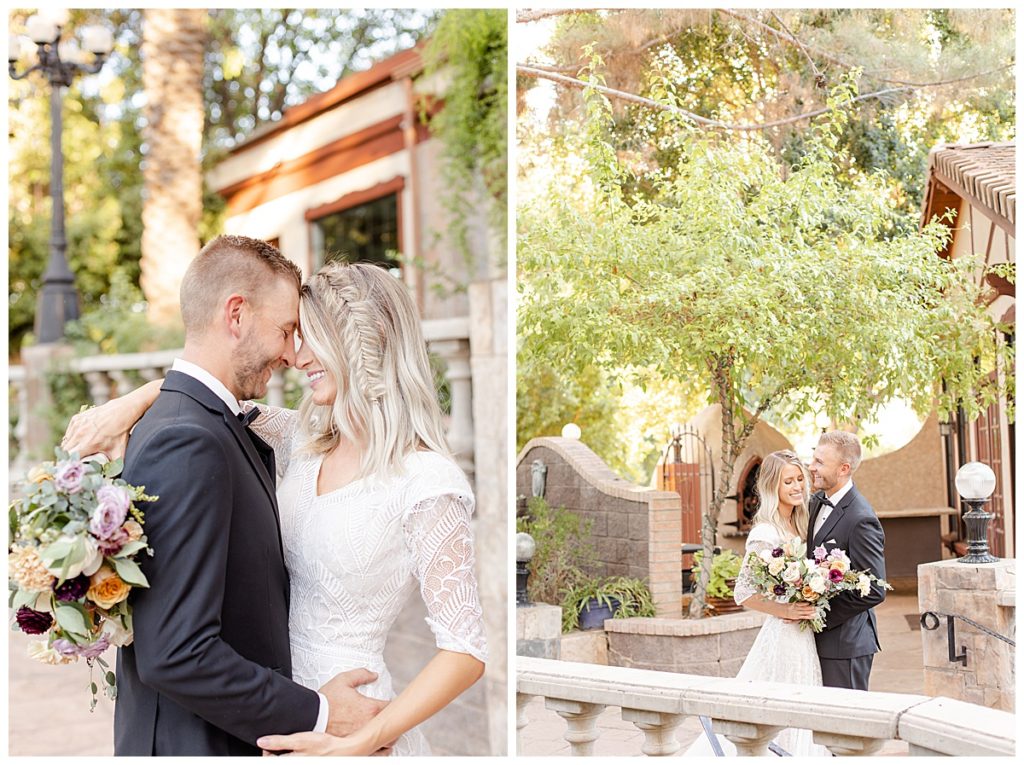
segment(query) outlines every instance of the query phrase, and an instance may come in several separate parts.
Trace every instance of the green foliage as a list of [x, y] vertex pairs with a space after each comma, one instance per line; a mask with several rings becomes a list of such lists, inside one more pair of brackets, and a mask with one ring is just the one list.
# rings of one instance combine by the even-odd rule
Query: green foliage
[[[836, 422], [860, 422], [892, 398], [908, 399], [921, 414], [936, 406], [942, 416], [961, 406], [970, 418], [1003, 393], [1001, 378], [990, 371], [1012, 368], [1012, 351], [999, 342], [1000, 328], [985, 311], [972, 259], [945, 260], [936, 255], [950, 236], [947, 228], [934, 220], [919, 232], [896, 230], [885, 179], [876, 175], [849, 178], [841, 143], [856, 85], [850, 77], [829, 96], [830, 114], [808, 131], [804, 154], [795, 168], [784, 167], [764, 140], [753, 137], [740, 143], [682, 129], [678, 164], [662, 173], [645, 196], [627, 194], [631, 172], [604, 137], [612, 108], [603, 97], [591, 92], [587, 103], [590, 123], [580, 155], [586, 158], [591, 182], [580, 195], [565, 195], [559, 178], [521, 207], [519, 240], [521, 356], [534, 368], [552, 367], [567, 376], [594, 366], [616, 375], [624, 370], [653, 369], [682, 386], [707, 389], [723, 413], [721, 480], [703, 528], [704, 546], [710, 548], [735, 461], [760, 417], [767, 412], [786, 420], [817, 412]], [[697, 602], [701, 599], [708, 572], [702, 567]]]
[[596, 608], [603, 605], [612, 610], [612, 618], [654, 617], [656, 613], [652, 595], [646, 582], [639, 579], [620, 576], [583, 579], [565, 592], [562, 601], [562, 632], [566, 633], [579, 628], [579, 616], [585, 609], [589, 612], [592, 606]]
[[[330, 86], [342, 76], [368, 67], [375, 61], [412, 46], [429, 31], [437, 12], [414, 9], [210, 9], [204, 87], [206, 117], [202, 165], [208, 170], [230, 146], [266, 122], [280, 117], [284, 109]], [[141, 252], [143, 179], [140, 166], [147, 152], [142, 140], [144, 94], [140, 53], [144, 19], [141, 10], [71, 10], [70, 30], [91, 23], [101, 23], [115, 31], [115, 49], [99, 76], [79, 76], [65, 93], [63, 142], [68, 260], [80, 293], [83, 315], [94, 309], [119, 278], [138, 284]], [[49, 190], [49, 87], [36, 75], [10, 84], [9, 106], [9, 354], [15, 357], [31, 335], [37, 295], [49, 255], [50, 205]], [[204, 186], [200, 239], [204, 242], [221, 232], [225, 200]], [[15, 10], [8, 15], [12, 33], [21, 32], [31, 11]]]
[[[742, 563], [742, 559], [730, 550], [725, 550], [712, 557], [711, 573], [706, 592], [710, 597], [729, 598], [733, 597], [733, 591], [727, 580], [733, 580], [738, 576]], [[695, 569], [699, 567], [703, 558], [703, 550], [693, 554]]]
[[596, 554], [591, 541], [591, 522], [564, 508], [551, 508], [542, 497], [534, 497], [529, 500], [527, 516], [517, 518], [517, 532], [526, 532], [532, 536], [536, 544], [535, 554], [530, 564], [531, 573], [528, 586], [529, 597], [536, 602], [559, 604], [565, 592], [575, 586], [585, 578], [583, 571], [590, 569], [596, 564]]
[[443, 92], [444, 106], [431, 122], [432, 133], [444, 144], [443, 185], [447, 190], [443, 203], [450, 216], [446, 222], [446, 233], [471, 267], [479, 267], [471, 237], [467, 212], [483, 205], [487, 211], [491, 234], [499, 240], [498, 261], [504, 263], [507, 220], [507, 123], [508, 114], [507, 65], [508, 58], [507, 11], [503, 9], [450, 9], [444, 13], [423, 52], [426, 76], [441, 76], [448, 82]]

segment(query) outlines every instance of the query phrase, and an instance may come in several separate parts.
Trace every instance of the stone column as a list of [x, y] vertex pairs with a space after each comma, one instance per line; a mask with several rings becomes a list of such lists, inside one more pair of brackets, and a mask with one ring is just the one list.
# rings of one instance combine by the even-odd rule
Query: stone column
[[772, 726], [725, 720], [713, 719], [713, 727], [716, 733], [722, 735], [735, 745], [739, 756], [768, 756], [768, 745], [782, 728], [778, 726]]
[[533, 658], [560, 659], [561, 622], [562, 612], [560, 607], [543, 603], [535, 603], [528, 606], [520, 606], [516, 608], [516, 654]]
[[958, 619], [954, 619], [956, 656], [966, 652], [966, 664], [950, 660], [946, 614], [960, 614], [1003, 636], [1015, 639], [1015, 559], [1004, 559], [995, 563], [966, 565], [954, 559], [923, 564], [918, 567], [920, 613], [931, 611], [939, 615], [939, 624], [935, 630], [922, 629], [925, 695], [944, 696], [1011, 712], [1015, 711], [1014, 692], [1015, 685], [1014, 650], [1012, 646]]
[[30, 463], [42, 459], [52, 459], [54, 443], [46, 413], [50, 411], [53, 405], [52, 397], [47, 379], [47, 373], [53, 371], [60, 361], [71, 356], [72, 350], [70, 346], [65, 344], [45, 344], [23, 348], [21, 353], [25, 372], [25, 409], [28, 414], [24, 432], [24, 445], [25, 459]]
[[514, 565], [508, 553], [508, 522], [510, 507], [508, 481], [508, 438], [507, 282], [503, 279], [471, 283], [469, 288], [470, 334], [469, 378], [462, 398], [457, 397], [453, 381], [453, 420], [457, 419], [454, 405], [460, 400], [466, 408], [463, 418], [471, 440], [476, 506], [474, 529], [481, 601], [489, 646], [489, 659], [483, 681], [486, 685], [491, 754], [504, 755], [508, 746], [508, 673], [506, 647], [508, 643], [508, 576]]
[[521, 756], [524, 754], [523, 732], [529, 721], [526, 712], [526, 708], [533, 697], [528, 694], [516, 693], [516, 750], [513, 754]]

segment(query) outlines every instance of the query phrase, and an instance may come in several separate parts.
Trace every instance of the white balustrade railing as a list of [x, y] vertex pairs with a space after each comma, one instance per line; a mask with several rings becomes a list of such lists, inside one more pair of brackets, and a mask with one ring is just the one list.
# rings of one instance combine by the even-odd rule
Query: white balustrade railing
[[[469, 340], [469, 318], [462, 317], [451, 319], [427, 320], [422, 323], [428, 350], [444, 360], [446, 378], [451, 394], [451, 410], [447, 420], [447, 433], [450, 446], [459, 464], [472, 478], [473, 468], [474, 428], [472, 410], [472, 383]], [[71, 357], [65, 363], [68, 372], [82, 375], [87, 382], [92, 403], [99, 405], [134, 388], [138, 377], [147, 381], [162, 378], [181, 352], [181, 348], [152, 352]], [[28, 423], [32, 410], [29, 394], [29, 373], [25, 366], [10, 366], [9, 381], [13, 405], [17, 406], [18, 422], [13, 433], [20, 458], [29, 452], [27, 441]], [[271, 406], [285, 405], [285, 377], [280, 370], [274, 373], [268, 386], [267, 401]], [[305, 376], [290, 372], [304, 389], [308, 386]]]
[[712, 717], [714, 730], [732, 742], [742, 756], [764, 756], [773, 737], [782, 729], [794, 727], [813, 731], [814, 741], [838, 755], [869, 755], [878, 751], [885, 742], [896, 739], [908, 742], [910, 755], [1014, 756], [1015, 750], [1015, 714], [946, 698], [760, 682], [521, 657], [517, 661], [517, 749], [522, 754], [524, 730], [530, 725], [525, 709], [532, 697], [544, 697], [546, 707], [566, 719], [565, 737], [573, 755], [599, 754], [597, 717], [608, 707], [620, 708], [623, 720], [633, 723], [644, 735], [643, 754], [669, 756], [681, 748], [674, 733], [687, 715]]

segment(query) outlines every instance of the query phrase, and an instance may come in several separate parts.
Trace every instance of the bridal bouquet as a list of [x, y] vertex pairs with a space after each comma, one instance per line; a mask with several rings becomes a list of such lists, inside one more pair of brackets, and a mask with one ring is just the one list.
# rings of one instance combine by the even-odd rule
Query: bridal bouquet
[[815, 606], [816, 612], [814, 619], [801, 621], [801, 630], [809, 626], [816, 633], [822, 631], [831, 599], [844, 592], [857, 592], [862, 598], [869, 593], [872, 583], [877, 583], [888, 589], [893, 589], [887, 582], [865, 571], [852, 570], [846, 551], [836, 548], [828, 552], [824, 546], [815, 547], [812, 560], [804, 556], [805, 543], [797, 536], [779, 547], [748, 553], [746, 563], [750, 578], [761, 593], [767, 597], [788, 602], [807, 602]]
[[[93, 662], [100, 664], [105, 695], [116, 698], [116, 678], [100, 655], [110, 646], [125, 646], [132, 642], [131, 610], [126, 600], [132, 587], [149, 587], [135, 559], [143, 550], [152, 555], [143, 532], [143, 515], [133, 503], [157, 499], [120, 479], [121, 460], [102, 465], [56, 449], [56, 462], [44, 462], [28, 471], [25, 495], [10, 505], [9, 606], [15, 613], [12, 627], [30, 635], [47, 636], [29, 647], [29, 655], [47, 664], [66, 664], [85, 657], [92, 674]], [[93, 710], [96, 704], [97, 684], [90, 680]]]

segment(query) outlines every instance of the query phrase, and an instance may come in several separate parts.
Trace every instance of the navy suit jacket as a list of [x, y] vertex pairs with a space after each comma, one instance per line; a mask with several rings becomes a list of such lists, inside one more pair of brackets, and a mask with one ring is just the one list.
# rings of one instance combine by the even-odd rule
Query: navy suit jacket
[[[884, 533], [880, 523], [871, 506], [853, 485], [831, 513], [817, 535], [813, 535], [816, 518], [822, 506], [820, 493], [813, 495], [810, 504], [807, 555], [813, 558], [813, 549], [822, 544], [828, 550], [839, 548], [846, 551], [853, 569], [867, 571], [880, 578], [885, 579]], [[815, 635], [819, 659], [846, 659], [873, 654], [880, 650], [875, 615], [872, 608], [885, 600], [885, 588], [872, 583], [871, 592], [862, 598], [857, 592], [844, 593], [832, 599], [823, 631]]]
[[269, 447], [252, 437], [220, 398], [192, 376], [170, 371], [156, 401], [134, 429], [127, 448], [123, 478], [160, 499], [144, 506], [145, 531], [154, 554], [139, 561], [151, 588], [132, 590], [134, 644], [119, 650], [117, 665], [118, 697], [115, 708], [115, 755], [259, 755], [255, 741], [260, 735], [313, 730], [320, 709], [317, 693], [292, 682], [288, 629], [289, 586], [280, 537], [273, 473], [267, 470]]

